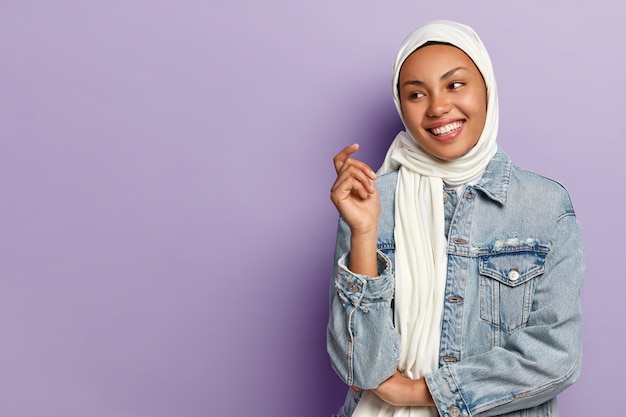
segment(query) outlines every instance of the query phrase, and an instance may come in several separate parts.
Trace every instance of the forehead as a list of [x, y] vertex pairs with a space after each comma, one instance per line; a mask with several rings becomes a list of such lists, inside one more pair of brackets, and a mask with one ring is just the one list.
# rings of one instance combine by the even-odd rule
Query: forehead
[[482, 76], [480, 72], [474, 63], [468, 55], [460, 49], [454, 46], [446, 44], [432, 44], [419, 48], [409, 55], [402, 65], [400, 72], [400, 78], [409, 77], [425, 77], [429, 76], [434, 77], [439, 77], [451, 70], [457, 68], [464, 68], [474, 75]]

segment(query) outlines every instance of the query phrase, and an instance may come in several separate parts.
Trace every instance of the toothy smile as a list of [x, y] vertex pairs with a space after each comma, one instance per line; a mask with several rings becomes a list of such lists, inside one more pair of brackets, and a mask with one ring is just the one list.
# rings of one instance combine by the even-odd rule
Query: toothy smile
[[436, 127], [434, 128], [428, 129], [431, 133], [437, 136], [442, 136], [460, 128], [463, 124], [463, 122], [461, 121], [456, 121], [451, 123], [450, 123], [440, 127]]

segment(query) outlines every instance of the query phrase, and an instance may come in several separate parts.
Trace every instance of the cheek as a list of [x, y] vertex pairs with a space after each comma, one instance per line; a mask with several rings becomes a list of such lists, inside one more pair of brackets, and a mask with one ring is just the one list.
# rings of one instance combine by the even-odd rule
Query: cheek
[[419, 106], [410, 104], [406, 106], [401, 106], [403, 118], [407, 126], [417, 126], [421, 125], [423, 112]]
[[481, 124], [483, 124], [486, 118], [487, 106], [486, 100], [479, 96], [474, 95], [465, 97], [463, 101], [458, 104], [463, 106], [464, 111], [467, 115]]

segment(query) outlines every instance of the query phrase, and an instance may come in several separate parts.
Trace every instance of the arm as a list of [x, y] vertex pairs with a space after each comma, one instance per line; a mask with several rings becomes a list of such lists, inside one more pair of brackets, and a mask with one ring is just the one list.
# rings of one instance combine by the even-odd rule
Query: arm
[[376, 231], [367, 233], [354, 235], [356, 234], [352, 233], [351, 236], [349, 270], [354, 273], [374, 277], [378, 275], [377, 250], [377, 233]]
[[377, 266], [378, 272], [374, 277], [354, 273], [347, 267], [350, 256], [350, 231], [346, 223], [341, 219], [339, 224], [330, 292], [330, 303], [329, 320], [327, 328], [327, 347], [332, 366], [345, 383], [351, 386], [366, 389], [373, 389], [396, 372], [400, 340], [400, 336], [393, 327], [393, 312], [391, 306], [394, 289], [394, 278], [392, 272], [390, 258], [383, 253], [377, 250]]
[[341, 215], [339, 224], [333, 269], [333, 280], [330, 293], [330, 311], [327, 332], [327, 346], [333, 367], [342, 379], [349, 385], [367, 389], [374, 388], [395, 373], [398, 356], [399, 336], [393, 327], [391, 303], [393, 296], [394, 284], [390, 258], [377, 249], [378, 219], [380, 211], [380, 199], [372, 178], [376, 176], [367, 165], [348, 157], [359, 147], [354, 145], [343, 150], [335, 158], [335, 167], [339, 175], [331, 191], [331, 199]]

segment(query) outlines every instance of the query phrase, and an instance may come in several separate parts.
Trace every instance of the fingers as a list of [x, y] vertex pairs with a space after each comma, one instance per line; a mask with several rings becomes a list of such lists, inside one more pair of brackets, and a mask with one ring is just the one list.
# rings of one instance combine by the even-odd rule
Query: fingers
[[362, 168], [364, 172], [367, 172], [372, 179], [376, 179], [376, 175], [372, 169], [366, 164], [360, 161], [349, 158], [352, 154], [356, 152], [360, 147], [360, 145], [355, 143], [341, 150], [333, 159], [333, 162], [338, 175], [347, 161], [353, 162]]
[[350, 158], [342, 167], [331, 189], [331, 197], [336, 202], [348, 198], [351, 194], [355, 194], [364, 199], [368, 198], [370, 194], [373, 194], [377, 191], [374, 182], [376, 175], [367, 165], [359, 161]]
[[353, 144], [344, 148], [333, 158], [333, 162], [335, 167], [336, 172], [338, 173], [343, 165], [350, 155], [357, 151], [359, 148], [359, 144]]
[[359, 149], [359, 144], [354, 144], [343, 149], [335, 156], [334, 161], [337, 176], [331, 189], [330, 198], [341, 216], [348, 224], [354, 235], [361, 231], [377, 230], [377, 223], [380, 212], [380, 201], [374, 180], [378, 177], [366, 163], [349, 157]]
[[331, 199], [336, 203], [345, 199], [352, 195], [357, 195], [362, 199], [367, 199], [369, 195], [374, 193], [376, 189], [374, 183], [377, 176], [369, 166], [361, 161], [348, 157], [359, 149], [359, 144], [353, 144], [341, 150], [335, 157], [333, 161], [338, 175], [336, 180], [331, 189]]
[[334, 166], [338, 176], [347, 163], [353, 164], [366, 173], [366, 175], [372, 179], [376, 179], [377, 175], [369, 166], [361, 161], [348, 157], [358, 150], [360, 146], [359, 144], [353, 144], [341, 150], [333, 159]]
[[335, 205], [347, 200], [354, 198], [358, 200], [366, 200], [370, 195], [369, 187], [365, 188], [362, 183], [353, 178], [349, 177], [338, 181], [334, 184], [331, 190], [331, 199]]

